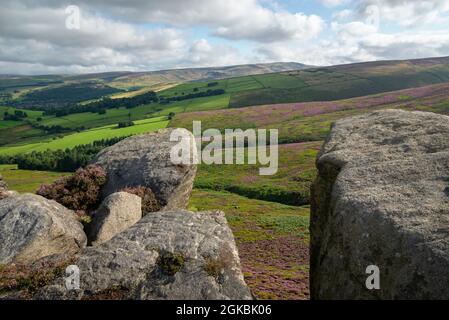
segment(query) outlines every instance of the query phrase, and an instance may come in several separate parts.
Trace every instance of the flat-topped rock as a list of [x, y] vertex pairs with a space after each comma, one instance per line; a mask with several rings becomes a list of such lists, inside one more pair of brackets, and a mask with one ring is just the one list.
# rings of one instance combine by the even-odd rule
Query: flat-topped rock
[[108, 298], [112, 296], [117, 299], [192, 299], [196, 300], [213, 299], [252, 299], [251, 294], [244, 281], [237, 251], [232, 233], [222, 212], [217, 211], [203, 212], [164, 211], [146, 215], [138, 223], [99, 246], [86, 248], [74, 263], [79, 267], [81, 279], [80, 290], [68, 291], [64, 285], [64, 279], [59, 279], [53, 284], [42, 288], [35, 298], [40, 299], [83, 299]]

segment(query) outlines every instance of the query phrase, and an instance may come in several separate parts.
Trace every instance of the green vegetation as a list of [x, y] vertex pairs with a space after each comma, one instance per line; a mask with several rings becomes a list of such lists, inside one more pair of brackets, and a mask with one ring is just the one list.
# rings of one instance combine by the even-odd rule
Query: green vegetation
[[94, 142], [90, 144], [82, 145], [77, 146], [71, 149], [59, 150], [47, 150], [43, 152], [34, 152], [12, 155], [13, 156], [4, 155], [0, 155], [0, 164], [16, 164], [19, 169], [32, 170], [40, 170], [64, 172], [73, 172], [80, 168], [85, 166], [103, 149], [116, 143], [125, 137], [119, 137], [117, 138], [105, 139]]
[[36, 152], [50, 150], [63, 150], [67, 148], [73, 148], [79, 145], [88, 144], [103, 139], [107, 139], [126, 136], [154, 131], [166, 127], [168, 123], [167, 117], [161, 117], [137, 121], [134, 126], [119, 129], [116, 125], [111, 125], [94, 129], [83, 131], [79, 133], [70, 134], [58, 139], [52, 139], [35, 143], [9, 147], [0, 147], [0, 155], [12, 155], [36, 151]]
[[62, 173], [43, 171], [22, 170], [18, 170], [16, 165], [0, 165], [0, 173], [8, 184], [10, 189], [15, 190], [22, 193], [27, 192], [33, 193], [37, 191], [39, 187], [43, 184], [48, 184], [53, 182], [60, 177], [68, 175], [68, 173]]
[[[103, 139], [117, 138], [151, 131], [168, 126], [191, 128], [193, 120], [202, 121], [202, 129], [252, 128], [279, 129], [279, 171], [273, 176], [259, 176], [259, 165], [200, 165], [190, 203], [190, 210], [222, 209], [235, 235], [246, 280], [256, 297], [275, 299], [308, 298], [308, 259], [310, 186], [316, 175], [315, 159], [323, 140], [329, 132], [331, 123], [341, 118], [385, 108], [428, 111], [449, 114], [449, 58], [428, 60], [379, 62], [310, 69], [224, 79], [191, 82], [175, 85], [182, 77], [199, 80], [187, 70], [179, 72], [184, 74], [176, 78], [162, 72], [156, 76], [115, 73], [63, 77], [59, 76], [0, 79], [0, 101], [10, 107], [0, 107], [0, 115], [7, 118], [0, 121], [0, 156], [25, 168], [60, 170], [71, 170], [86, 163], [91, 156], [107, 144], [81, 146]], [[0, 171], [12, 190], [35, 192], [42, 183], [51, 183], [61, 175], [55, 172], [18, 170], [16, 165], [3, 166]], [[159, 263], [161, 272], [172, 276], [183, 266], [184, 258], [176, 254], [161, 253]], [[220, 260], [210, 258], [205, 265], [206, 272], [217, 279], [220, 275]], [[12, 105], [53, 110], [44, 114], [40, 111], [13, 108]], [[145, 205], [151, 207], [157, 204], [154, 197], [147, 197]], [[144, 189], [138, 188], [127, 192], [146, 195]]]
[[43, 88], [38, 90], [33, 90], [16, 100], [8, 102], [16, 106], [26, 107], [37, 110], [38, 108], [40, 110], [53, 107], [60, 107], [68, 105], [71, 103], [75, 103], [100, 98], [115, 93], [120, 92], [121, 90], [107, 86], [108, 85], [97, 83], [86, 82], [84, 83], [73, 83], [56, 86], [51, 86], [47, 88]]
[[141, 105], [150, 104], [154, 102], [158, 102], [158, 98], [155, 92], [151, 91], [133, 97], [117, 98], [113, 99], [109, 98], [104, 98], [100, 100], [84, 104], [85, 103], [81, 103], [74, 105], [68, 106], [64, 108], [58, 107], [47, 108], [44, 113], [44, 115], [55, 115], [59, 117], [65, 116], [69, 114], [73, 114], [86, 112], [90, 112], [102, 114], [106, 114], [106, 109], [121, 108], [131, 109]]
[[[275, 175], [269, 176], [263, 176], [259, 175], [259, 165], [211, 165], [201, 164], [194, 184], [196, 188], [220, 191], [228, 191], [251, 198], [259, 199], [293, 205], [303, 205], [309, 203], [310, 193], [310, 186], [316, 175], [316, 170], [314, 165], [314, 161], [322, 142], [312, 142], [301, 144], [288, 144], [279, 146], [279, 166], [278, 171]], [[247, 154], [247, 149], [245, 149], [245, 157]]]
[[157, 264], [159, 268], [162, 273], [168, 276], [173, 276], [183, 267], [185, 260], [184, 256], [180, 253], [176, 253], [166, 252], [165, 251], [159, 253], [159, 258], [158, 256]]
[[[194, 189], [190, 201], [190, 210], [223, 210], [235, 237], [246, 282], [255, 296], [259, 299], [306, 299], [308, 295], [308, 276], [309, 210], [307, 206], [300, 207], [284, 205], [277, 203], [251, 199], [231, 193]], [[223, 257], [219, 259], [207, 258], [205, 268], [209, 275], [219, 278]]]

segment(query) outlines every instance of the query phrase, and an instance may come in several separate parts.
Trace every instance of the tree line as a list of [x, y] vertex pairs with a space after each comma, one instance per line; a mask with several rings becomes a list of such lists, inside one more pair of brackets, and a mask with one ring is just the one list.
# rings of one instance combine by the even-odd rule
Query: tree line
[[207, 91], [192, 93], [191, 93], [184, 95], [168, 97], [162, 96], [159, 100], [161, 104], [167, 104], [171, 102], [177, 101], [181, 101], [191, 99], [203, 97], [208, 97], [210, 96], [221, 95], [227, 92], [223, 89], [219, 89], [211, 90], [213, 89], [208, 89]]
[[7, 111], [4, 112], [3, 120], [18, 121], [20, 121], [28, 117], [28, 114], [25, 112], [20, 110], [16, 110], [15, 109], [14, 114], [11, 114]]
[[126, 98], [120, 98], [112, 99], [108, 97], [105, 97], [100, 100], [85, 104], [73, 104], [69, 105], [62, 109], [54, 107], [44, 111], [44, 115], [55, 115], [59, 117], [77, 113], [89, 112], [103, 114], [105, 113], [106, 109], [111, 109], [124, 107], [128, 109], [134, 108], [138, 106], [152, 103], [156, 103], [159, 101], [158, 97], [156, 93], [152, 91], [146, 93], [132, 97]]
[[81, 145], [75, 147], [71, 149], [68, 148], [64, 150], [47, 150], [43, 152], [38, 152], [34, 151], [30, 153], [14, 155], [0, 155], [0, 164], [17, 164], [19, 169], [64, 172], [74, 172], [79, 168], [84, 167], [89, 164], [92, 159], [103, 149], [116, 143], [127, 137], [117, 137], [115, 138], [105, 139], [99, 140], [89, 144]]

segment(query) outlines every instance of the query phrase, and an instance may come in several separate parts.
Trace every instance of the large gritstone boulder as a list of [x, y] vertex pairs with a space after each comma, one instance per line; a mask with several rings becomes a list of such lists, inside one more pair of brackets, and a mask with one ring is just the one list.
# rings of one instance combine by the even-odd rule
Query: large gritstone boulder
[[52, 284], [41, 289], [36, 295], [35, 299], [198, 299], [251, 299], [250, 293], [244, 281], [237, 252], [232, 233], [222, 212], [163, 211], [153, 214], [148, 214], [136, 224], [107, 242], [95, 247], [86, 247], [74, 263], [79, 268], [80, 282], [79, 290], [68, 290], [64, 283], [64, 279], [58, 279]]
[[172, 163], [170, 155], [172, 148], [179, 143], [175, 141], [170, 141], [170, 134], [175, 130], [189, 140], [192, 146], [192, 150], [196, 148], [194, 136], [187, 130], [183, 129], [165, 129], [155, 132], [131, 137], [101, 151], [92, 162], [102, 167], [107, 171], [108, 179], [103, 191], [105, 197], [124, 188], [141, 186], [148, 187], [152, 190], [158, 201], [166, 210], [176, 208], [186, 208], [193, 185], [196, 172], [196, 163], [178, 164]]
[[89, 227], [90, 231], [89, 239], [93, 246], [107, 241], [117, 234], [125, 230], [139, 221], [142, 217], [141, 199], [139, 196], [123, 192], [119, 192], [109, 195], [103, 202], [98, 210], [97, 210]]
[[[431, 113], [384, 110], [337, 121], [334, 126], [317, 159], [318, 177], [312, 189], [311, 240], [311, 294], [313, 299], [449, 299], [449, 117]], [[376, 284], [377, 275], [380, 282], [378, 288]]]
[[0, 264], [17, 263], [31, 263], [43, 257], [54, 254], [65, 253], [74, 254], [86, 246], [87, 241], [82, 224], [77, 221], [75, 213], [55, 202], [33, 194], [26, 194], [9, 197], [0, 201]]

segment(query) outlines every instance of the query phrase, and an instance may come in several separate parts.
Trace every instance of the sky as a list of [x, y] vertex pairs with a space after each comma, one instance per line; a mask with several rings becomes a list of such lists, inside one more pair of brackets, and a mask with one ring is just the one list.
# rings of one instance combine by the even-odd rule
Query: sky
[[67, 1], [45, 0], [20, 0], [10, 1], [0, 0], [0, 74], [51, 74], [84, 73], [114, 71], [145, 71], [192, 67], [205, 67], [268, 62], [296, 62], [319, 66], [378, 60], [449, 56], [449, 0], [418, 1], [414, 0], [195, 0], [75, 0]]

